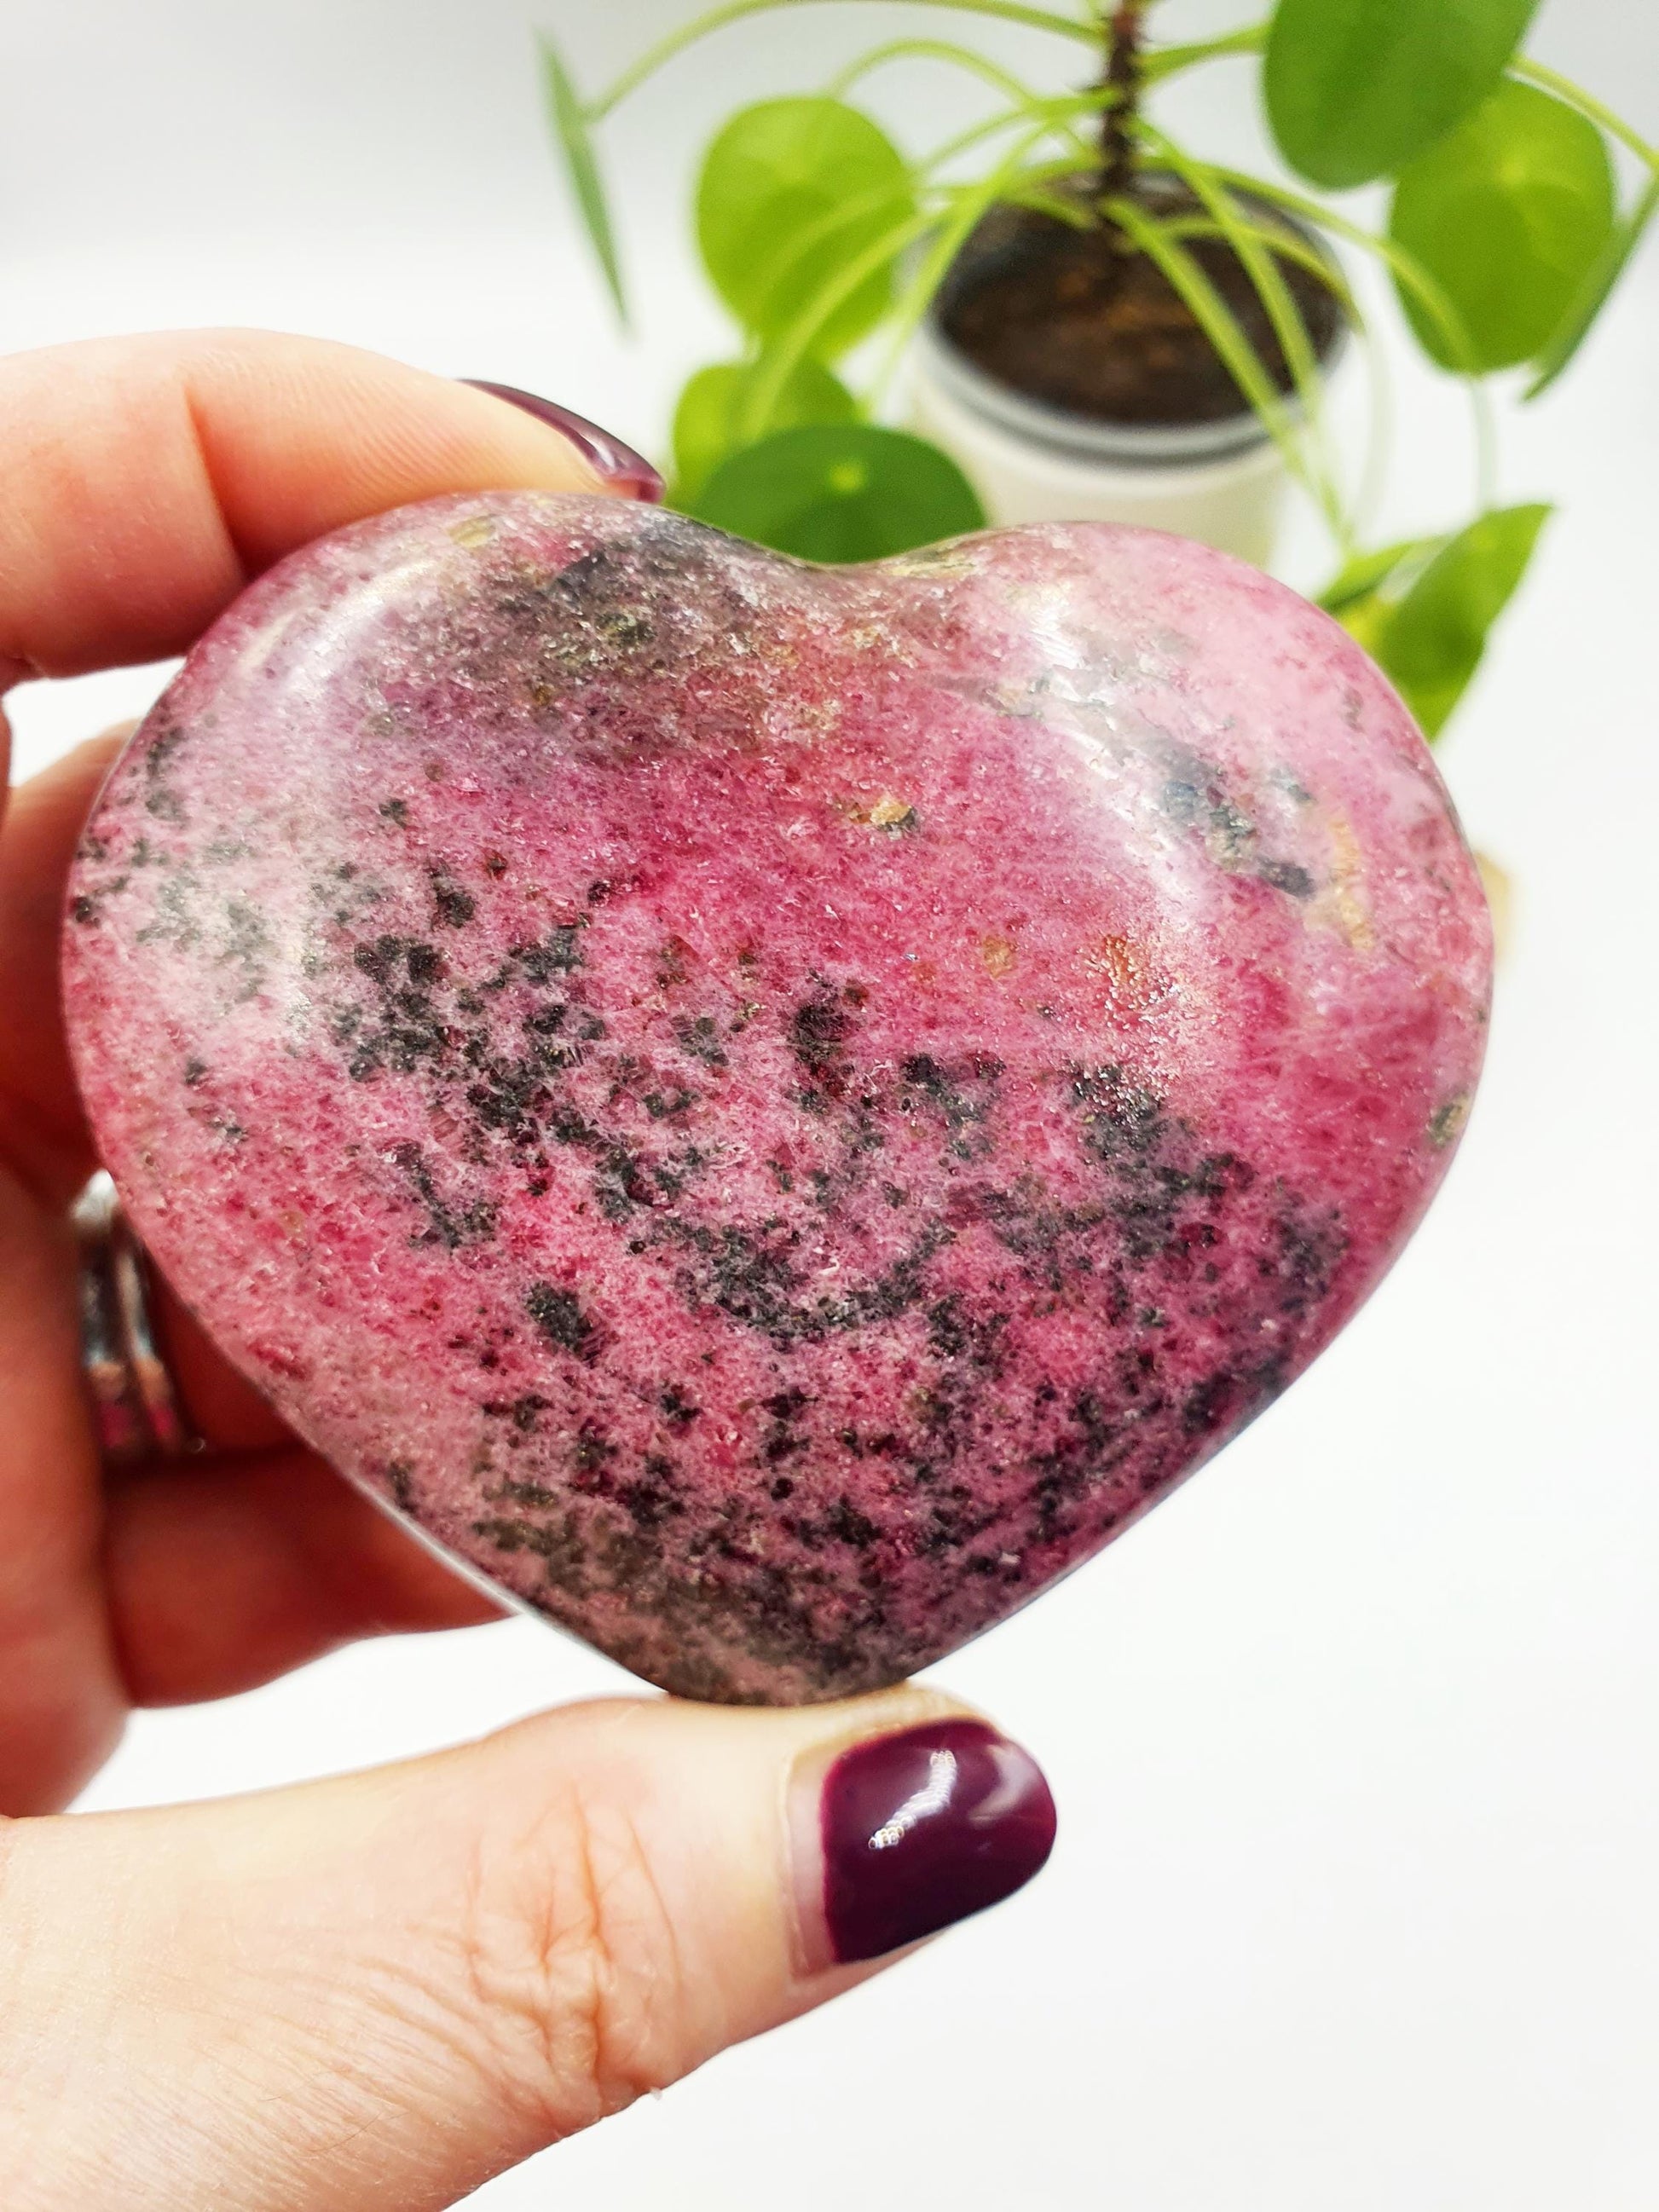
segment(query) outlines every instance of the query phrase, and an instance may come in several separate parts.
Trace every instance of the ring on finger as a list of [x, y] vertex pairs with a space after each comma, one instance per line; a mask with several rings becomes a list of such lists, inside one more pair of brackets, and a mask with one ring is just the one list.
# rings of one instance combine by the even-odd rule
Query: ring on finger
[[100, 1170], [86, 1185], [71, 1212], [80, 1248], [80, 1303], [82, 1366], [102, 1454], [106, 1460], [123, 1462], [176, 1456], [200, 1447], [184, 1423], [177, 1389], [159, 1348], [151, 1317], [148, 1261], [109, 1176]]

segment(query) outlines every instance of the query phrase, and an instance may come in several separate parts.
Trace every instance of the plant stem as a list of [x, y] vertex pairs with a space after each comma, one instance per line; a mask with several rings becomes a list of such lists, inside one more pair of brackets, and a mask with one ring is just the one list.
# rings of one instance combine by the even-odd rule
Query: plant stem
[[1324, 414], [1322, 371], [1306, 324], [1271, 247], [1264, 247], [1227, 188], [1207, 166], [1188, 156], [1172, 140], [1147, 123], [1141, 125], [1143, 135], [1162, 164], [1178, 176], [1217, 224], [1267, 316], [1284, 356], [1304, 416], [1303, 433], [1309, 462], [1305, 481], [1343, 556], [1352, 554], [1354, 541], [1331, 453]]
[[854, 84], [890, 62], [908, 59], [933, 59], [953, 64], [970, 71], [1017, 100], [1030, 101], [1038, 97], [1030, 88], [986, 57], [950, 41], [922, 38], [897, 39], [866, 52], [841, 70], [825, 87], [828, 97], [843, 100]]
[[[1000, 131], [1025, 123], [1036, 117], [1046, 118], [1049, 132], [1073, 137], [1070, 118], [1089, 115], [1101, 97], [1097, 91], [1084, 94], [1058, 95], [1051, 99], [1030, 100], [988, 118], [938, 146], [912, 165], [913, 178], [924, 178], [949, 161]], [[1062, 167], [1074, 173], [1077, 167], [1076, 157], [1069, 157]]]
[[[598, 121], [668, 60], [707, 34], [747, 16], [782, 7], [810, 3], [808, 0], [726, 0], [666, 35], [621, 74], [602, 94], [586, 105], [588, 121]], [[914, 4], [945, 9], [959, 13], [994, 17], [1091, 43], [1096, 37], [1095, 27], [1079, 16], [1068, 16], [1018, 0], [914, 0]]]
[[897, 258], [906, 247], [937, 226], [936, 213], [918, 213], [877, 238], [836, 272], [772, 347], [744, 402], [740, 427], [746, 441], [758, 435], [793, 370], [809, 352], [813, 340], [844, 301], [851, 297], [867, 279]]
[[1154, 82], [1206, 60], [1259, 52], [1265, 48], [1269, 26], [1265, 22], [1209, 40], [1153, 49], [1143, 56], [1142, 74], [1144, 82]]
[[1292, 476], [1311, 490], [1307, 459], [1295, 435], [1295, 427], [1285, 403], [1246, 333], [1206, 273], [1182, 243], [1169, 238], [1162, 223], [1130, 199], [1121, 199], [1109, 204], [1105, 211], [1136, 247], [1158, 266], [1188, 307], [1240, 391], [1279, 449]]
[[[1238, 227], [1280, 260], [1296, 264], [1320, 280], [1336, 297], [1349, 324], [1357, 330], [1364, 329], [1363, 313], [1337, 264], [1327, 260], [1296, 233], [1275, 225], [1243, 222]], [[1192, 237], [1225, 241], [1227, 230], [1205, 213], [1163, 218], [1166, 235], [1179, 239]]]
[[897, 302], [880, 364], [872, 380], [867, 404], [871, 410], [880, 404], [905, 349], [956, 256], [985, 213], [1019, 180], [1027, 155], [1049, 132], [1045, 123], [1021, 136], [987, 177], [961, 189], [920, 266]]
[[1111, 96], [1103, 112], [1100, 138], [1101, 167], [1098, 189], [1102, 200], [1130, 196], [1137, 152], [1135, 131], [1141, 84], [1144, 0], [1121, 0], [1111, 18], [1103, 88]]
[[1459, 374], [1469, 398], [1475, 434], [1477, 506], [1482, 512], [1494, 502], [1497, 465], [1496, 426], [1486, 379], [1474, 365], [1474, 353], [1468, 334], [1443, 293], [1416, 259], [1384, 234], [1370, 232], [1325, 204], [1295, 190], [1217, 164], [1212, 172], [1222, 181], [1297, 214], [1316, 228], [1328, 231], [1361, 247], [1383, 263], [1420, 301], [1442, 331], [1460, 363]]

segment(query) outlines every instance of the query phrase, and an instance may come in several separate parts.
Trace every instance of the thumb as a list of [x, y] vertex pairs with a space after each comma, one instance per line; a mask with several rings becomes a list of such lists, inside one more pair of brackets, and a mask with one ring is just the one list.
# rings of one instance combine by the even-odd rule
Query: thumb
[[184, 2212], [231, 2203], [247, 2212], [425, 2212], [453, 2203], [500, 2170], [683, 2075], [722, 2048], [808, 2009], [874, 1971], [872, 1961], [1009, 1894], [1038, 1869], [1054, 1838], [1054, 1805], [1034, 1762], [985, 1723], [931, 1693], [910, 1689], [837, 1705], [760, 1713], [644, 1700], [571, 1707], [439, 1757], [264, 1796], [162, 1811], [20, 1822], [0, 1829], [0, 2073], [7, 2080], [11, 2132], [0, 2141], [0, 2201], [18, 2212], [120, 2202], [125, 2212]]

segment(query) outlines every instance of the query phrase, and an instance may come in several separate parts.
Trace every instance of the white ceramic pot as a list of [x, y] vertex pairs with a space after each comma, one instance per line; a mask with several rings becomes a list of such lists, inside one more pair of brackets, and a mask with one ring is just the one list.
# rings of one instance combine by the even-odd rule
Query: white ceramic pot
[[1113, 424], [1048, 406], [992, 379], [954, 347], [932, 320], [923, 325], [912, 349], [909, 414], [912, 427], [950, 453], [974, 485], [992, 523], [1098, 520], [1154, 527], [1206, 543], [1261, 567], [1270, 559], [1288, 477], [1284, 459], [1255, 415], [1247, 412], [1215, 422], [1176, 427]]

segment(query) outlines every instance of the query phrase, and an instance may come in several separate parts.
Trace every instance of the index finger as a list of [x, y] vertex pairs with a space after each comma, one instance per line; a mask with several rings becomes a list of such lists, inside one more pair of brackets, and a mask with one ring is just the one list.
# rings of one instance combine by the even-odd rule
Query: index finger
[[183, 651], [252, 575], [309, 539], [375, 512], [447, 492], [502, 488], [593, 491], [605, 488], [592, 466], [557, 430], [478, 390], [341, 344], [259, 331], [162, 334], [58, 347], [0, 361], [0, 449], [7, 456], [0, 495], [0, 690], [24, 678], [161, 659]]
[[[363, 516], [447, 492], [504, 488], [592, 492], [608, 488], [574, 444], [548, 424], [478, 390], [333, 343], [252, 331], [209, 331], [91, 342], [0, 360], [0, 691], [21, 680], [161, 659], [184, 651], [253, 574], [307, 541]], [[88, 756], [43, 784], [8, 828], [0, 847], [0, 1137], [36, 1186], [59, 1182], [64, 1156], [82, 1166], [85, 1146], [58, 1006], [56, 936], [64, 878], [101, 763]], [[0, 714], [0, 804], [3, 804], [5, 720]]]

